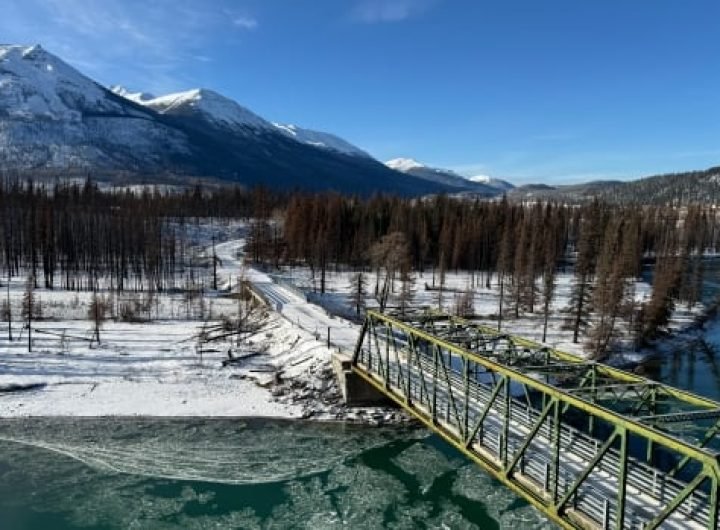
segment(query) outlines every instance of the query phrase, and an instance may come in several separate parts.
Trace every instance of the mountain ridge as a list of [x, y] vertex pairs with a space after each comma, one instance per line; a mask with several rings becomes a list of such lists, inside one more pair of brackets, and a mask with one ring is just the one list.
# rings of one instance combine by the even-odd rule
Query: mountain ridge
[[397, 171], [429, 181], [438, 183], [449, 187], [453, 193], [468, 194], [487, 196], [497, 196], [515, 187], [508, 182], [484, 176], [468, 177], [459, 174], [452, 170], [431, 167], [411, 158], [395, 158], [385, 162], [385, 165]]
[[[176, 94], [174, 98], [143, 97], [136, 93], [109, 90], [39, 46], [1, 45], [0, 50], [0, 167], [4, 172], [26, 173], [39, 172], [63, 174], [78, 172], [109, 175], [120, 172], [146, 179], [160, 174], [192, 178], [212, 178], [248, 186], [259, 185], [283, 189], [330, 190], [352, 193], [392, 192], [407, 195], [444, 192], [444, 186], [393, 171], [370, 157], [338, 151], [319, 144], [316, 137], [309, 143], [298, 140], [291, 134], [214, 91], [198, 89]], [[296, 128], [293, 134], [316, 132]]]

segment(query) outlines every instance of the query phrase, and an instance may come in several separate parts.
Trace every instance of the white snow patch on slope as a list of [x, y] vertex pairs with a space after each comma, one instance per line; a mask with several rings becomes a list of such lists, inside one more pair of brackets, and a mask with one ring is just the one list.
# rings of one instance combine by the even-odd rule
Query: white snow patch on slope
[[413, 159], [407, 158], [396, 158], [385, 162], [385, 165], [390, 168], [398, 171], [405, 172], [409, 171], [413, 169], [426, 168], [427, 166]]
[[0, 45], [0, 112], [11, 118], [28, 119], [40, 118], [61, 121], [80, 122], [83, 111], [104, 112], [112, 111], [126, 113], [119, 104], [108, 99], [102, 87], [53, 55], [47, 52], [40, 46]]
[[335, 151], [345, 154], [370, 158], [369, 154], [358, 147], [335, 135], [328, 133], [306, 129], [290, 124], [272, 123], [281, 132], [297, 141], [318, 147]]
[[476, 176], [472, 176], [467, 178], [472, 182], [487, 184], [491, 183], [493, 179], [490, 177], [486, 175], [478, 175]]
[[466, 177], [469, 181], [473, 182], [487, 185], [498, 189], [507, 190], [514, 188], [514, 185], [506, 181], [499, 179], [494, 178], [486, 175], [475, 175], [477, 176]]
[[170, 94], [143, 101], [141, 103], [161, 113], [169, 113], [185, 108], [189, 108], [202, 113], [211, 120], [217, 123], [232, 126], [240, 126], [258, 129], [274, 129], [273, 125], [236, 102], [209, 89], [193, 89], [188, 91]]
[[132, 92], [120, 85], [114, 85], [109, 88], [113, 93], [139, 104], [143, 104], [148, 101], [156, 98], [153, 94], [142, 92]]

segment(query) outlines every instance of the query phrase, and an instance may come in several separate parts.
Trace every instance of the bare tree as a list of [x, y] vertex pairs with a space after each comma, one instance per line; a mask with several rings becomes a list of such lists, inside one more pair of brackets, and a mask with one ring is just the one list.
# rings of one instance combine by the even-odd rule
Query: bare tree
[[498, 304], [498, 321], [497, 330], [500, 331], [502, 327], [503, 313], [504, 307], [505, 289], [508, 275], [511, 269], [513, 248], [512, 241], [513, 230], [509, 222], [506, 222], [500, 244], [500, 248], [497, 260], [497, 271], [499, 291]]
[[361, 271], [354, 274], [351, 279], [351, 298], [356, 310], [356, 314], [360, 316], [361, 309], [365, 306], [366, 286], [366, 281], [364, 273]]
[[250, 283], [242, 273], [238, 279], [238, 301], [236, 327], [237, 336], [236, 340], [238, 347], [241, 343], [243, 338], [247, 332], [251, 330], [251, 322], [256, 317], [259, 307], [251, 292]]
[[213, 272], [212, 289], [216, 292], [218, 287], [217, 274], [217, 267], [219, 259], [216, 252], [216, 245], [215, 234], [212, 237], [212, 260]]
[[21, 316], [25, 323], [25, 326], [28, 331], [28, 352], [32, 352], [32, 321], [37, 311], [35, 293], [35, 279], [31, 274], [26, 281], [26, 286], [22, 301], [21, 312]]
[[88, 310], [88, 317], [93, 323], [93, 331], [94, 339], [99, 346], [100, 343], [100, 330], [105, 319], [108, 306], [107, 302], [103, 298], [98, 296], [97, 292], [94, 292]]
[[378, 270], [384, 269], [385, 275], [384, 284], [379, 296], [380, 309], [383, 310], [386, 306], [388, 295], [393, 289], [394, 280], [396, 274], [404, 264], [409, 262], [409, 246], [406, 238], [404, 234], [400, 232], [394, 232], [384, 236], [370, 248], [370, 258], [377, 271]]
[[11, 278], [9, 273], [8, 275], [7, 292], [7, 296], [0, 311], [2, 319], [7, 322], [8, 330], [8, 340], [11, 341], [13, 340], [12, 331], [12, 307], [10, 297], [10, 282]]
[[474, 311], [474, 294], [471, 288], [468, 286], [463, 292], [456, 296], [454, 303], [454, 314], [461, 317], [468, 317], [473, 315]]
[[400, 266], [400, 274], [399, 278], [401, 285], [398, 297], [398, 303], [401, 315], [405, 315], [414, 297], [414, 290], [413, 288], [415, 279], [410, 269], [410, 263], [407, 261]]
[[[439, 260], [439, 280], [436, 298], [438, 308], [438, 312], [443, 310], [444, 296], [446, 280], [446, 260], [444, 252], [441, 252]], [[434, 274], [433, 276], [433, 282], [434, 280]]]

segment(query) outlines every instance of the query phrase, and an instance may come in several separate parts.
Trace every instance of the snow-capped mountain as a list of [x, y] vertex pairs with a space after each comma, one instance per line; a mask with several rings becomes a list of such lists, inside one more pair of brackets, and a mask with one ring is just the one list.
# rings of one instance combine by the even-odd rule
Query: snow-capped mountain
[[229, 98], [207, 89], [197, 89], [155, 97], [141, 92], [133, 93], [119, 85], [111, 88], [114, 93], [150, 108], [162, 114], [200, 113], [206, 119], [214, 122], [218, 125], [231, 128], [244, 128], [248, 130], [278, 130], [295, 141], [353, 156], [371, 157], [366, 152], [343, 139], [331, 134], [302, 128], [295, 125], [288, 125], [277, 123], [271, 123]]
[[39, 46], [1, 45], [0, 50], [0, 167], [13, 170], [119, 168], [130, 171], [139, 170], [158, 171], [169, 165], [172, 158], [189, 155], [188, 139], [184, 133], [170, 128], [154, 119], [154, 113], [132, 104], [105, 89]]
[[188, 115], [199, 114], [205, 119], [223, 127], [234, 128], [240, 127], [250, 130], [273, 130], [274, 126], [270, 123], [234, 101], [208, 89], [193, 89], [188, 91], [161, 96], [146, 100], [141, 100], [140, 103], [162, 114]]
[[446, 186], [455, 192], [467, 192], [490, 196], [501, 194], [508, 190], [513, 188], [512, 184], [501, 180], [482, 176], [467, 178], [451, 170], [429, 167], [413, 159], [407, 158], [397, 158], [385, 162], [386, 166], [397, 171]]
[[0, 45], [0, 169], [33, 175], [50, 174], [57, 176], [94, 175], [97, 179], [133, 176], [146, 182], [167, 180], [170, 176], [177, 183], [190, 176], [219, 179], [250, 185], [261, 184], [272, 187], [324, 189], [358, 193], [388, 191], [406, 194], [422, 194], [443, 191], [443, 186], [407, 175], [400, 175], [368, 156], [361, 150], [334, 136], [288, 126], [278, 127], [235, 102], [210, 90], [200, 89], [158, 97], [114, 87], [112, 91], [96, 83], [39, 46]]
[[[124, 112], [122, 105], [108, 98], [105, 90], [85, 77], [76, 70], [47, 52], [40, 45], [30, 46], [0, 45], [0, 106], [4, 116], [16, 119], [44, 119], [58, 121], [80, 122], [83, 112]], [[129, 113], [137, 115], [142, 113]]]
[[392, 169], [403, 172], [408, 172], [412, 170], [423, 169], [431, 169], [426, 166], [420, 163], [413, 159], [407, 158], [395, 158], [384, 163]]
[[509, 182], [504, 180], [495, 178], [485, 175], [477, 175], [467, 178], [472, 182], [478, 183], [490, 186], [497, 189], [504, 191], [508, 191], [515, 188], [515, 186]]
[[318, 147], [335, 151], [353, 156], [372, 158], [367, 152], [339, 137], [329, 133], [322, 132], [301, 128], [291, 124], [286, 125], [278, 123], [273, 123], [274, 126], [290, 137], [300, 142]]

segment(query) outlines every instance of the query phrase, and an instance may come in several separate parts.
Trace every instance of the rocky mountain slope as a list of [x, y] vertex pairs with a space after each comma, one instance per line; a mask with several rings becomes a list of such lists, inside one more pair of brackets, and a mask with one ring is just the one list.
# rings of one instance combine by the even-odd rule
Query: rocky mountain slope
[[443, 191], [446, 186], [393, 171], [350, 144], [334, 136], [290, 126], [276, 126], [229, 99], [209, 90], [200, 89], [158, 97], [140, 93], [130, 93], [119, 87], [107, 90], [39, 46], [1, 45], [0, 50], [0, 170], [14, 174], [71, 176], [91, 174], [99, 180], [112, 178], [120, 173], [149, 182], [163, 182], [172, 177], [175, 182], [200, 177], [251, 185], [259, 184], [283, 189], [332, 190], [364, 194], [381, 191], [416, 195]]

